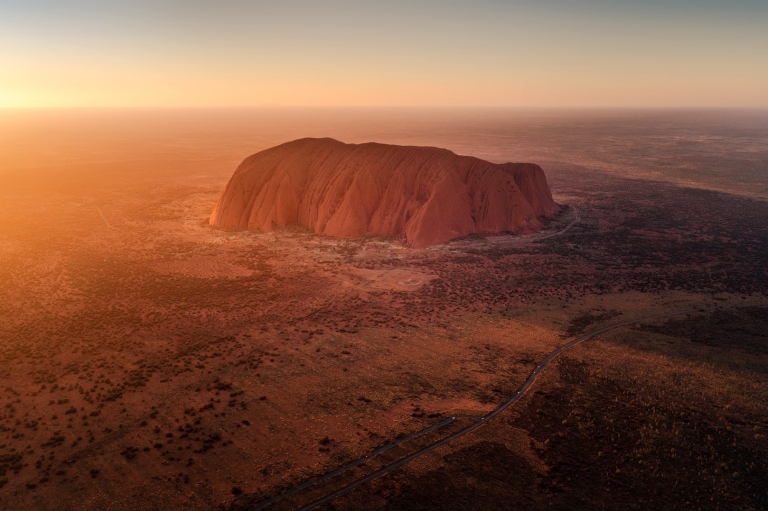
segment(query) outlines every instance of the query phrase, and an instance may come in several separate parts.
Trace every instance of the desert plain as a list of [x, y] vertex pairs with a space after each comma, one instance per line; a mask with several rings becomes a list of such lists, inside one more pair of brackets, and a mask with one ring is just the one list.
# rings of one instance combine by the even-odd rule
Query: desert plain
[[[297, 509], [483, 417], [509, 398], [548, 353], [582, 334], [617, 322], [678, 311], [689, 313], [611, 330], [565, 352], [543, 371], [533, 388], [517, 403], [479, 429], [323, 505], [325, 509], [765, 509], [768, 505], [768, 212], [763, 176], [768, 160], [762, 116], [734, 122], [731, 136], [712, 129], [725, 124], [691, 114], [683, 133], [652, 136], [623, 131], [625, 123], [669, 126], [670, 120], [632, 115], [575, 119], [516, 117], [510, 124], [494, 114], [385, 114], [271, 112], [251, 113], [121, 113], [116, 120], [96, 111], [74, 122], [69, 114], [23, 114], [4, 121], [0, 180], [0, 507], [4, 509], [246, 509], [436, 423], [446, 425], [397, 445], [369, 462], [272, 504], [268, 509]], [[239, 161], [256, 151], [304, 135], [438, 146], [495, 161], [531, 161], [542, 165], [561, 212], [538, 234], [475, 234], [427, 248], [410, 248], [396, 237], [331, 238], [296, 226], [268, 233], [210, 227], [208, 217]]]

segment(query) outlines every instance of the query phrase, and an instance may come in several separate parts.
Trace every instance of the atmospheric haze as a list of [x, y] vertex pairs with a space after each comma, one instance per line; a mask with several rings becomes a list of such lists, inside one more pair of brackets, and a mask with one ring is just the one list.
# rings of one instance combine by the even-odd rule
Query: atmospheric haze
[[[351, 490], [333, 501], [339, 509], [502, 508], [515, 501], [526, 507], [625, 509], [634, 502], [651, 508], [762, 509], [765, 502], [768, 337], [768, 230], [768, 116], [762, 111], [591, 111], [312, 109], [242, 110], [16, 110], [0, 118], [0, 501], [8, 509], [123, 509], [245, 509], [276, 499], [273, 509], [297, 509], [338, 490]], [[561, 212], [541, 222], [543, 231], [519, 234], [479, 232], [425, 249], [408, 247], [399, 236], [340, 238], [318, 235], [297, 224], [267, 233], [209, 226], [212, 210], [243, 157], [303, 137], [331, 137], [348, 142], [440, 147], [491, 162], [527, 161], [540, 163]], [[476, 422], [510, 399], [545, 355], [586, 333], [648, 316], [678, 314], [604, 332], [549, 361], [523, 398], [491, 420]], [[463, 435], [380, 478], [355, 488], [346, 485], [454, 436]], [[284, 498], [283, 490], [344, 467], [353, 467]]]
[[290, 106], [563, 106], [768, 107], [768, 70], [764, 63], [768, 48], [768, 4], [759, 0], [652, 2], [625, 0], [476, 1], [373, 2], [349, 0], [264, 2], [141, 1], [133, 2], [55, 1], [0, 1], [0, 107], [140, 106], [253, 106], [275, 104]]
[[768, 5], [764, 0], [400, 1], [0, 1], [0, 509], [68, 511], [132, 510], [162, 511], [494, 509], [547, 510], [680, 509], [758, 511], [768, 509], [768, 68]]

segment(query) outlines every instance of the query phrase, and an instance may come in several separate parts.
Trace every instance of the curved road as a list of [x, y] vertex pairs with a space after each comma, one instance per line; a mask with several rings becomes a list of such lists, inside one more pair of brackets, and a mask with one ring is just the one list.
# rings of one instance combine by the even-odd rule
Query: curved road
[[[396, 440], [377, 449], [370, 455], [353, 461], [342, 467], [320, 476], [311, 478], [296, 486], [284, 492], [259, 502], [250, 510], [259, 511], [304, 489], [329, 479], [363, 464], [386, 451], [412, 438], [421, 436], [456, 421], [456, 417], [452, 417], [434, 425]], [[520, 237], [514, 236], [512, 242], [530, 242], [562, 235], [574, 226], [580, 219], [580, 214], [578, 208], [572, 207], [575, 214], [574, 219], [562, 229], [556, 232], [544, 235], [536, 235]], [[319, 312], [330, 304], [328, 304], [302, 318], [308, 318]], [[109, 225], [99, 208], [97, 207], [105, 223], [110, 227], [115, 228]], [[335, 303], [343, 299], [343, 297], [335, 301]], [[484, 417], [481, 421], [487, 420]]]
[[[742, 304], [736, 305], [723, 304], [715, 306], [682, 310], [661, 314], [647, 316], [621, 322], [602, 328], [579, 337], [554, 350], [541, 361], [534, 369], [528, 378], [516, 393], [491, 413], [481, 418], [469, 426], [396, 462], [386, 466], [331, 493], [303, 507], [298, 511], [308, 511], [332, 500], [350, 491], [358, 486], [388, 473], [480, 427], [490, 420], [498, 415], [521, 398], [532, 386], [540, 372], [555, 358], [564, 351], [582, 342], [609, 331], [633, 324], [687, 314], [727, 308], [740, 307], [764, 304]], [[251, 509], [260, 510], [303, 489], [330, 478], [356, 466], [361, 465], [373, 457], [367, 456], [316, 479], [311, 479], [300, 485], [284, 493], [261, 502]], [[456, 418], [451, 418], [409, 436], [408, 438], [419, 436], [451, 422]]]
[[573, 207], [575, 213], [575, 217], [573, 221], [569, 223], [566, 227], [561, 230], [554, 233], [539, 236], [535, 236], [531, 239], [534, 241], [539, 240], [546, 239], [557, 236], [563, 234], [573, 227], [580, 219], [580, 213], [577, 208]]

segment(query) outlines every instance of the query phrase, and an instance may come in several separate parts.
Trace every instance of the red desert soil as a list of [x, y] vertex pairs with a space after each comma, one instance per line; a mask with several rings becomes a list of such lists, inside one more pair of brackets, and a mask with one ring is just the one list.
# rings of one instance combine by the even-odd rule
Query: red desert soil
[[267, 232], [293, 224], [303, 225], [320, 234], [343, 238], [351, 238], [367, 235], [404, 236], [407, 245], [418, 248], [436, 244], [476, 232], [530, 232], [542, 227], [540, 219], [553, 216], [560, 210], [553, 199], [543, 171], [538, 165], [527, 163], [494, 164], [477, 158], [457, 155], [449, 150], [430, 147], [399, 146], [374, 143], [347, 144], [328, 138], [305, 138], [264, 150], [245, 159], [229, 181], [211, 216], [210, 225], [221, 227], [239, 227]]

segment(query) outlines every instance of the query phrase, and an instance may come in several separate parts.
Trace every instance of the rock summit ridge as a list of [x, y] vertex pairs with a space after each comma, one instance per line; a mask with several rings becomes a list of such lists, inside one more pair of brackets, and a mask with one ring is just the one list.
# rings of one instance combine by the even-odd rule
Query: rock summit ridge
[[440, 148], [390, 145], [377, 143], [347, 144], [328, 138], [303, 138], [252, 154], [240, 164], [224, 190], [210, 217], [210, 224], [219, 227], [237, 227], [268, 232], [294, 224], [305, 226], [320, 234], [342, 238], [353, 238], [365, 235], [402, 236], [408, 246], [422, 248], [477, 232], [532, 232], [541, 228], [543, 219], [554, 216], [560, 209], [553, 199], [543, 170], [537, 165], [529, 163], [496, 164]]

